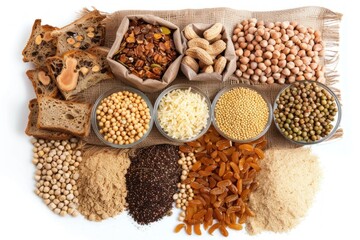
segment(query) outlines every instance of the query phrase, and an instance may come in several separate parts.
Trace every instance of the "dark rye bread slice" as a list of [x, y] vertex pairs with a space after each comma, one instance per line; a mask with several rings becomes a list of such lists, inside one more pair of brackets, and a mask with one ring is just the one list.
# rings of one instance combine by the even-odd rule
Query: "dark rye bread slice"
[[103, 67], [99, 58], [85, 51], [78, 50], [74, 50], [68, 52], [61, 57], [52, 57], [47, 59], [46, 63], [48, 70], [50, 76], [56, 83], [60, 91], [65, 98], [65, 99], [69, 99], [73, 96], [103, 80], [109, 79], [114, 76], [108, 71], [103, 71]]
[[94, 46], [99, 46], [104, 44], [105, 28], [102, 24], [102, 20], [107, 16], [101, 14], [98, 10], [94, 10], [87, 13], [83, 16], [75, 21], [64, 27], [60, 29], [56, 30], [52, 32], [52, 36], [56, 37], [58, 38], [57, 45], [57, 55], [61, 56], [66, 52], [73, 50], [85, 50], [90, 48]]
[[50, 33], [57, 29], [57, 28], [47, 25], [41, 25], [41, 19], [36, 19], [33, 25], [31, 34], [29, 39], [22, 53], [24, 62], [30, 62], [34, 63], [38, 67], [44, 66], [46, 58], [56, 55], [56, 51], [57, 39], [50, 35], [52, 34]]
[[58, 89], [54, 80], [52, 80], [50, 76], [47, 73], [47, 69], [36, 69], [32, 70], [27, 70], [26, 74], [31, 81], [37, 98], [41, 98], [42, 97], [47, 96], [55, 98], [58, 96]]
[[28, 119], [28, 123], [25, 132], [28, 136], [32, 136], [37, 138], [53, 140], [65, 140], [71, 138], [71, 135], [66, 133], [61, 132], [51, 131], [37, 128], [38, 110], [39, 112], [38, 106], [37, 99], [33, 99], [29, 102], [29, 106], [28, 106], [30, 111]]
[[73, 102], [65, 101], [48, 97], [44, 97], [39, 99], [38, 100], [39, 108], [39, 112], [37, 124], [40, 129], [45, 129], [49, 130], [65, 132], [71, 134], [75, 136], [84, 137], [89, 135], [90, 131], [90, 126], [91, 104]]

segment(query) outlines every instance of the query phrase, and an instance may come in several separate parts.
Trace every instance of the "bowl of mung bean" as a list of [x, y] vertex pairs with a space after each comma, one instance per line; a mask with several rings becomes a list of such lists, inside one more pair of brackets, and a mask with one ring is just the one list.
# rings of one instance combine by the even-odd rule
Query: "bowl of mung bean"
[[325, 85], [319, 82], [311, 81], [299, 81], [285, 87], [281, 90], [276, 98], [274, 105], [274, 121], [277, 128], [285, 138], [294, 143], [302, 145], [308, 145], [320, 143], [331, 137], [336, 132], [341, 120], [341, 105], [335, 93]]
[[260, 92], [256, 90], [256, 87], [250, 85], [240, 84], [234, 84], [226, 87], [219, 91], [212, 102], [212, 119], [215, 129], [224, 137], [234, 142], [243, 143], [251, 142], [257, 140], [267, 132], [271, 124], [272, 118], [272, 107], [268, 99]]
[[153, 108], [151, 103], [147, 96], [139, 90], [126, 86], [112, 89], [100, 95], [94, 104], [92, 109], [91, 118], [92, 128], [98, 138], [105, 144], [111, 147], [118, 148], [131, 148], [143, 141], [149, 134], [153, 125]]

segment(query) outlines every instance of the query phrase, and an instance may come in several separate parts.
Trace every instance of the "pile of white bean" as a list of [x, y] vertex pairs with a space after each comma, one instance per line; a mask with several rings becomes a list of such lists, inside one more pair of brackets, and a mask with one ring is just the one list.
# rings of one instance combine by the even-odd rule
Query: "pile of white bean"
[[237, 64], [236, 76], [256, 82], [266, 83], [270, 84], [276, 82], [281, 84], [304, 80], [312, 80], [325, 83], [324, 72], [324, 68], [321, 62], [321, 58], [324, 54], [324, 44], [322, 40], [320, 31], [308, 28], [295, 22], [283, 21], [285, 22], [264, 22], [253, 18], [238, 23], [234, 29], [232, 39], [234, 43], [236, 55], [240, 57]]
[[75, 137], [69, 140], [61, 141], [37, 139], [31, 139], [34, 146], [33, 151], [33, 163], [36, 167], [35, 177], [36, 183], [35, 193], [42, 198], [44, 202], [53, 212], [62, 216], [68, 214], [74, 216], [78, 215], [76, 209], [78, 202], [77, 196], [79, 194], [77, 189], [76, 182], [79, 176], [77, 169], [82, 159], [80, 150], [78, 150], [78, 141]]

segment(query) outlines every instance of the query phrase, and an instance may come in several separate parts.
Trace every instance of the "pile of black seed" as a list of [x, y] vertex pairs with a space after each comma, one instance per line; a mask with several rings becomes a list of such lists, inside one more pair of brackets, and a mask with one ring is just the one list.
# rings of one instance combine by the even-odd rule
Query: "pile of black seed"
[[173, 201], [173, 196], [177, 191], [177, 184], [180, 180], [181, 170], [177, 162], [179, 158], [178, 151], [178, 147], [170, 145], [158, 145], [140, 149], [139, 149], [131, 159], [131, 164], [126, 175], [126, 183], [128, 192], [127, 197], [127, 201], [130, 214], [136, 222], [142, 225], [157, 221], [166, 215], [171, 210]]

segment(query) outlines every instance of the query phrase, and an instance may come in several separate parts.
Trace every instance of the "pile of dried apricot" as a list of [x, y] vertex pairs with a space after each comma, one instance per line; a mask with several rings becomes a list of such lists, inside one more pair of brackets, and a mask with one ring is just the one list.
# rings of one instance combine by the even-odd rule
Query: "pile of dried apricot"
[[175, 233], [184, 228], [187, 234], [191, 235], [193, 228], [196, 235], [201, 235], [200, 225], [211, 234], [218, 229], [223, 236], [228, 236], [227, 227], [237, 230], [241, 230], [248, 217], [256, 215], [247, 205], [250, 193], [256, 189], [259, 184], [255, 181], [255, 177], [260, 169], [258, 161], [264, 157], [263, 149], [265, 148], [267, 142], [264, 137], [247, 144], [242, 144], [234, 143], [220, 136], [212, 126], [206, 134], [197, 140], [186, 144], [180, 147], [180, 151], [184, 153], [194, 153], [197, 161], [192, 166], [187, 178], [181, 182], [190, 185], [193, 190], [194, 194], [193, 200], [189, 201], [185, 213], [184, 223], [178, 224], [175, 229]]

